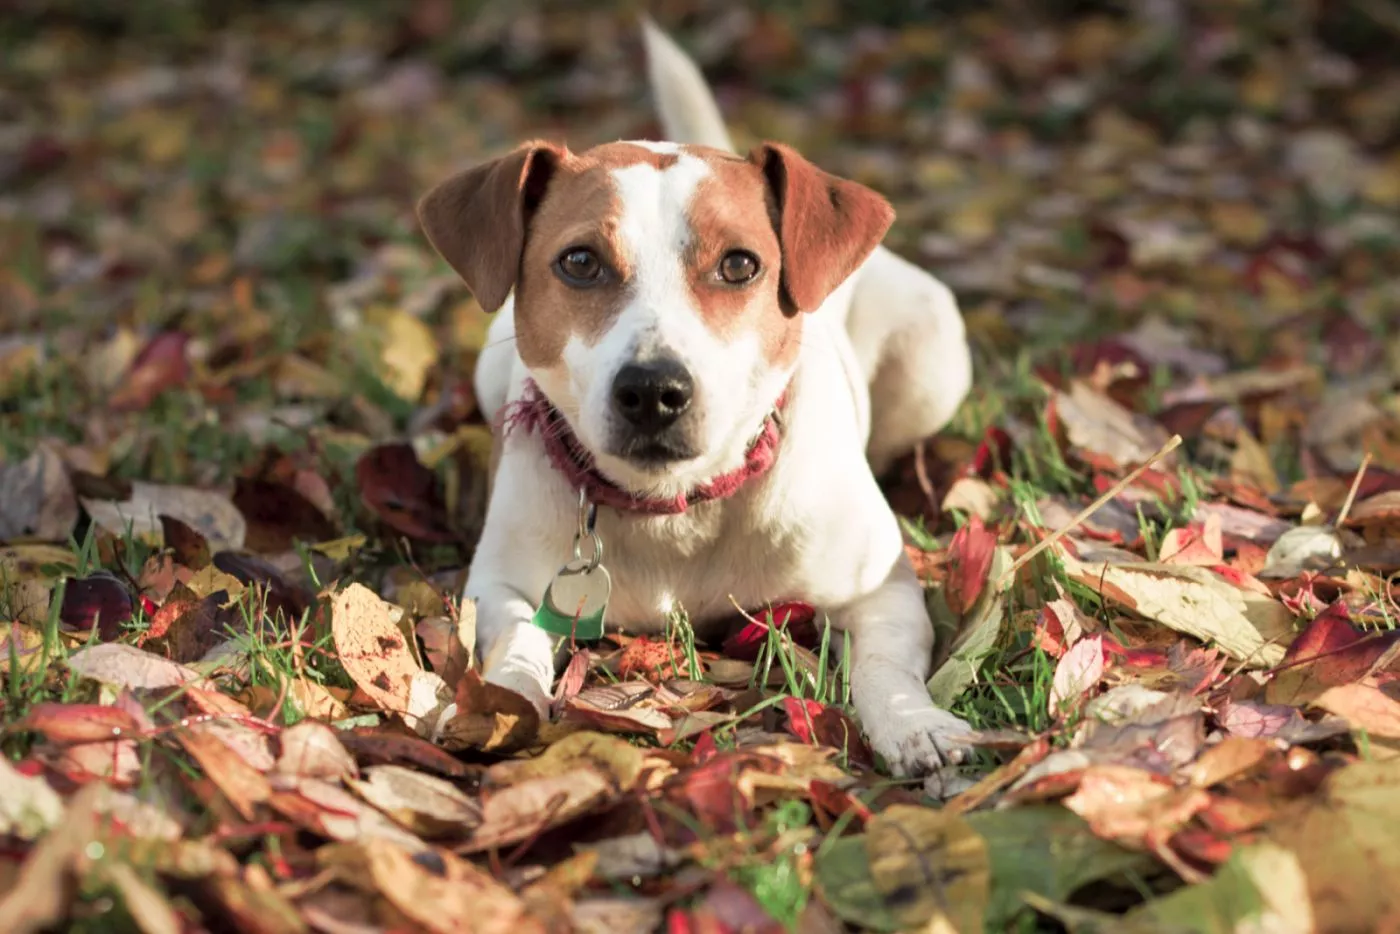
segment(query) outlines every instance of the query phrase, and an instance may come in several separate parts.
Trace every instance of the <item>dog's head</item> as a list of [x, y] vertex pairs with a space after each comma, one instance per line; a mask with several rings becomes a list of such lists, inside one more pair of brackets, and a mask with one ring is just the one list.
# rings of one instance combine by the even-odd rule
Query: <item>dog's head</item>
[[746, 159], [710, 148], [658, 143], [611, 143], [577, 154], [548, 143], [530, 143], [494, 161], [457, 174], [429, 192], [419, 204], [419, 216], [432, 245], [458, 271], [485, 310], [496, 311], [514, 289], [517, 351], [534, 378], [609, 479], [637, 495], [672, 496], [736, 466], [793, 373], [801, 341], [803, 312], [813, 311], [857, 268], [882, 239], [894, 215], [889, 203], [866, 187], [825, 173], [784, 145], [766, 143]]

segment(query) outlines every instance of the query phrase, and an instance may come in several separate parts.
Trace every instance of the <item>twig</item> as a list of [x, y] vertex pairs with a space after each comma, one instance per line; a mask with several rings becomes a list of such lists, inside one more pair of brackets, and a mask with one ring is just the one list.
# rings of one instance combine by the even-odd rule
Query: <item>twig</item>
[[1061, 538], [1080, 525], [1133, 482], [1162, 458], [1177, 448], [1182, 442], [1181, 435], [1174, 435], [1146, 461], [1116, 483], [1092, 503], [1079, 512], [1071, 521], [1036, 544], [1018, 558], [996, 582], [995, 589], [1000, 590], [1005, 587], [1018, 571], [1043, 551], [1051, 547]]
[[1359, 486], [1372, 459], [1372, 454], [1368, 451], [1358, 469], [1340, 512], [1333, 525], [1334, 528], [1340, 528], [1344, 523], [1353, 505], [1359, 490]]

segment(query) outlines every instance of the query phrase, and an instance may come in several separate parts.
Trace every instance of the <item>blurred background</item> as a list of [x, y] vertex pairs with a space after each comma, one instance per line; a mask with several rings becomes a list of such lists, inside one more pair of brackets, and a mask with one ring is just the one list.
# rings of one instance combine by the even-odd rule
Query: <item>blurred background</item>
[[702, 63], [741, 146], [769, 136], [794, 144], [825, 168], [872, 184], [900, 209], [889, 243], [956, 288], [979, 351], [980, 385], [951, 435], [971, 439], [1016, 400], [1018, 381], [1041, 356], [1129, 328], [1162, 353], [1193, 354], [1205, 370], [1317, 357], [1340, 378], [1391, 359], [1400, 249], [1400, 5], [1389, 1], [1142, 0], [1134, 3], [657, 0], [653, 3], [467, 0], [200, 3], [177, 0], [0, 0], [0, 454], [23, 455], [41, 438], [80, 471], [166, 481], [220, 482], [261, 468], [268, 450], [315, 450], [345, 465], [370, 442], [409, 435], [420, 450], [482, 443], [468, 378], [486, 318], [425, 244], [411, 212], [417, 196], [452, 171], [543, 135], [580, 148], [609, 139], [656, 136], [635, 15], [644, 7]]

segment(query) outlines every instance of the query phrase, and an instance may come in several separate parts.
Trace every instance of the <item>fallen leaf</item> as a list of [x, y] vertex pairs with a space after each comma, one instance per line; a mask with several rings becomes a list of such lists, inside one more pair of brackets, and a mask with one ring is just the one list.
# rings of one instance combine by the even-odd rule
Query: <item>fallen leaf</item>
[[9, 930], [23, 934], [32, 934], [51, 929], [64, 918], [69, 902], [78, 858], [97, 836], [98, 826], [96, 804], [103, 791], [101, 784], [91, 784], [81, 789], [69, 800], [63, 818], [47, 833], [42, 836], [9, 882], [8, 890], [0, 895], [0, 918], [4, 918]]
[[[1005, 591], [994, 587], [984, 588], [977, 602], [961, 620], [951, 619], [945, 605], [934, 597], [929, 603], [938, 636], [939, 657], [927, 685], [935, 704], [946, 709], [975, 679], [982, 663], [994, 648], [1000, 635], [1005, 615]], [[994, 552], [988, 578], [998, 582], [1012, 564], [1008, 550], [1000, 546]]]
[[948, 571], [944, 584], [944, 597], [950, 610], [959, 617], [964, 616], [977, 602], [988, 580], [997, 544], [996, 532], [986, 529], [980, 517], [972, 516], [954, 535], [949, 547]]
[[1155, 862], [1150, 857], [1096, 836], [1081, 817], [1057, 805], [1025, 805], [1014, 808], [982, 811], [966, 815], [965, 821], [985, 842], [991, 870], [991, 883], [984, 923], [987, 931], [1005, 930], [1023, 905], [1022, 892], [1030, 892], [1054, 899], [1066, 899], [1088, 883], [1150, 871]]
[[1104, 672], [1103, 640], [1099, 635], [1081, 640], [1060, 659], [1056, 667], [1048, 697], [1049, 711], [1052, 716], [1062, 715], [1099, 682]]
[[245, 758], [212, 732], [200, 729], [182, 728], [172, 734], [245, 820], [252, 821], [256, 814], [256, 806], [268, 800], [271, 795], [271, 787], [266, 776], [247, 762]]
[[160, 516], [169, 516], [198, 531], [207, 541], [212, 551], [237, 550], [243, 546], [246, 533], [246, 521], [225, 495], [215, 491], [186, 486], [159, 485], [134, 480], [129, 497], [121, 501], [80, 497], [80, 502], [94, 522], [105, 531], [120, 539], [129, 533], [158, 540], [163, 533]]
[[18, 462], [0, 463], [0, 542], [34, 541], [65, 542], [72, 532], [78, 518], [77, 499], [66, 468], [58, 454], [48, 445], [39, 445], [30, 456]]
[[1314, 699], [1327, 688], [1359, 681], [1385, 660], [1400, 650], [1400, 631], [1364, 633], [1352, 624], [1348, 606], [1339, 600], [1328, 607], [1308, 624], [1292, 642], [1266, 689], [1265, 696], [1268, 703], [1302, 705]]
[[412, 447], [406, 444], [379, 445], [365, 452], [356, 463], [356, 476], [361, 498], [367, 508], [395, 532], [420, 541], [442, 543], [454, 541], [456, 535], [443, 523], [447, 512], [439, 493], [436, 475], [420, 463]]
[[481, 822], [467, 842], [457, 852], [474, 853], [518, 843], [526, 838], [590, 812], [610, 798], [612, 793], [609, 780], [591, 767], [575, 767], [568, 772], [527, 779], [500, 790], [486, 794], [482, 803]]
[[114, 575], [100, 571], [86, 577], [70, 579], [66, 584], [59, 614], [60, 621], [68, 632], [87, 633], [96, 629], [102, 641], [113, 641], [122, 636], [124, 625], [130, 621], [134, 613], [132, 596], [124, 583]]
[[[1075, 380], [1070, 383], [1068, 392], [1056, 391], [1054, 397], [1054, 413], [1064, 427], [1070, 443], [1076, 448], [1106, 458], [1116, 465], [1130, 467], [1146, 463], [1168, 440], [1167, 431], [1148, 418], [1131, 412], [1108, 397], [1097, 392], [1081, 381]], [[1176, 454], [1169, 454], [1160, 462], [1163, 467], [1172, 467]]]
[[28, 841], [34, 840], [60, 823], [64, 815], [63, 801], [42, 777], [23, 774], [16, 770], [6, 757], [0, 757], [0, 835], [11, 836]]
[[1354, 730], [1365, 731], [1368, 735], [1400, 740], [1400, 703], [1379, 689], [1366, 684], [1352, 683], [1336, 685], [1325, 690], [1310, 703], [1315, 706], [1345, 719]]
[[303, 776], [331, 781], [356, 777], [359, 773], [354, 759], [340, 741], [333, 727], [311, 720], [305, 720], [282, 731], [279, 736], [280, 752], [275, 767], [277, 773], [293, 776]]
[[529, 700], [513, 691], [482, 679], [475, 670], [468, 670], [457, 686], [455, 710], [450, 707], [443, 715], [443, 721], [438, 730], [438, 741], [449, 750], [477, 748], [487, 751], [509, 752], [524, 747], [534, 740], [540, 728], [539, 712]]
[[112, 410], [118, 412], [142, 410], [150, 406], [156, 397], [167, 390], [181, 386], [189, 379], [191, 370], [186, 352], [191, 338], [186, 334], [174, 331], [165, 331], [154, 336], [135, 357], [123, 383], [109, 396], [108, 403]]
[[1231, 657], [1251, 667], [1268, 667], [1282, 660], [1286, 645], [1292, 638], [1291, 615], [1278, 601], [1236, 588], [1208, 570], [1196, 567], [1146, 564], [1086, 564], [1064, 554], [1066, 573], [1072, 580], [1177, 631], [1217, 645]]
[[468, 834], [481, 820], [481, 806], [446, 780], [394, 765], [380, 765], [365, 769], [365, 780], [350, 780], [346, 783], [368, 802], [418, 835], [426, 839]]
[[137, 690], [160, 690], [202, 680], [197, 672], [164, 658], [123, 643], [111, 643], [91, 646], [72, 653], [67, 660], [69, 670], [80, 676], [111, 685]]
[[1208, 793], [1198, 788], [1175, 788], [1168, 780], [1138, 768], [1114, 765], [1093, 765], [1084, 772], [1074, 793], [1064, 800], [1064, 806], [1084, 818], [1096, 835], [1132, 848], [1151, 847], [1165, 842], [1168, 836], [1210, 803]]
[[1269, 827], [1267, 839], [1295, 855], [1311, 901], [1317, 931], [1373, 931], [1400, 912], [1400, 891], [1393, 886], [1376, 884], [1377, 879], [1390, 879], [1400, 868], [1400, 853], [1392, 844], [1400, 830], [1400, 758], [1382, 762], [1357, 762], [1329, 774], [1316, 794], [1297, 802], [1294, 808]]
[[383, 710], [389, 712], [403, 712], [409, 710], [412, 679], [421, 670], [402, 632], [391, 620], [390, 607], [363, 584], [355, 583], [334, 596], [331, 605], [331, 627], [339, 660], [355, 684]]
[[129, 712], [114, 706], [49, 702], [42, 702], [30, 708], [10, 729], [39, 732], [52, 742], [62, 744], [100, 742], [109, 741], [117, 737], [134, 735], [140, 733], [140, 724]]
[[1203, 525], [1199, 527], [1174, 528], [1166, 533], [1159, 548], [1158, 561], [1164, 564], [1183, 564], [1213, 567], [1224, 563], [1221, 522], [1218, 515], [1208, 514]]

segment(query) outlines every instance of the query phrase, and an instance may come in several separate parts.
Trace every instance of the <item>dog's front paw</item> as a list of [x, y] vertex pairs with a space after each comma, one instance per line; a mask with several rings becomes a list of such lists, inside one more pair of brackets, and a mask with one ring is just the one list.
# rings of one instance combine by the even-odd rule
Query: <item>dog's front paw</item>
[[931, 706], [925, 710], [898, 713], [884, 717], [879, 723], [867, 724], [867, 732], [872, 748], [882, 757], [893, 774], [898, 777], [919, 777], [931, 775], [947, 767], [962, 762], [971, 750], [964, 740], [973, 731], [966, 721], [942, 709]]
[[541, 723], [548, 722], [551, 703], [551, 698], [537, 679], [524, 672], [508, 670], [489, 670], [484, 673], [484, 680], [505, 688], [525, 698], [535, 707]]

